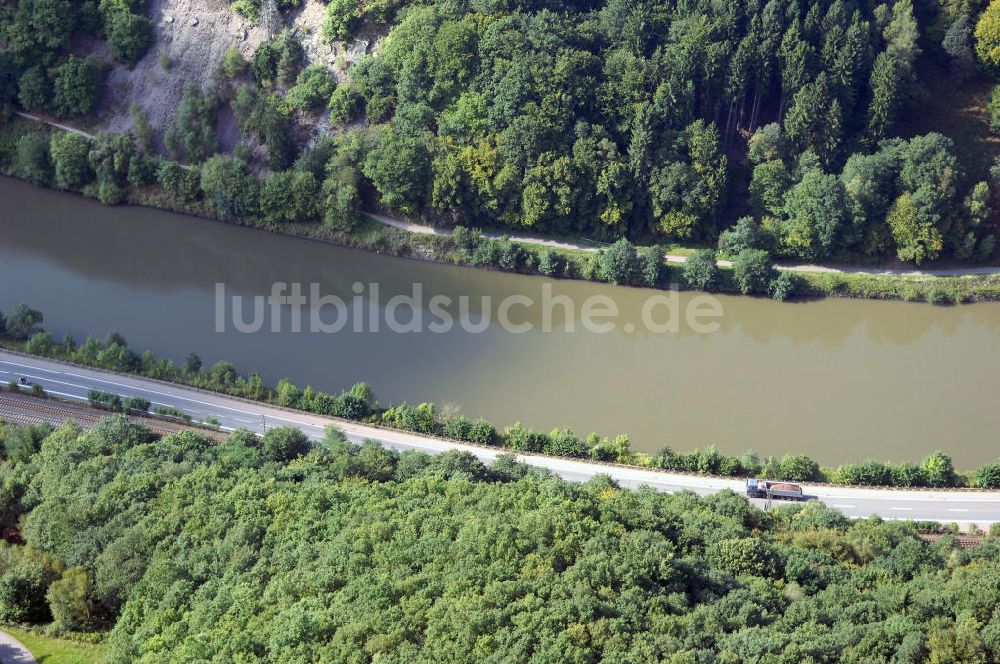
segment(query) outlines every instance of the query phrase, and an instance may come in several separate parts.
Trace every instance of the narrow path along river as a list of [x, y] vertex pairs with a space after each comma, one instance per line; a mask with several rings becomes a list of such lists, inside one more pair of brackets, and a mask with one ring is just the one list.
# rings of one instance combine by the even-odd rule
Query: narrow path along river
[[[179, 359], [196, 350], [207, 363], [227, 359], [243, 371], [259, 370], [270, 383], [286, 375], [297, 383], [333, 391], [359, 380], [369, 381], [383, 401], [434, 401], [504, 425], [519, 420], [536, 429], [567, 425], [579, 433], [630, 433], [635, 449], [653, 450], [665, 443], [680, 451], [713, 443], [731, 454], [752, 448], [764, 454], [805, 453], [826, 464], [866, 458], [917, 459], [937, 447], [953, 455], [959, 467], [970, 468], [1000, 456], [996, 433], [1000, 420], [996, 399], [1000, 362], [1000, 304], [981, 304], [942, 308], [921, 304], [832, 299], [784, 304], [753, 298], [717, 297], [722, 312], [716, 332], [698, 333], [683, 317], [698, 294], [682, 293], [677, 298], [677, 331], [652, 331], [640, 315], [655, 291], [509, 275], [384, 257], [148, 209], [104, 207], [93, 201], [0, 178], [0, 311], [23, 301], [46, 312], [46, 327], [57, 335], [102, 336], [117, 330], [136, 348]], [[262, 309], [263, 330], [246, 334], [235, 330], [232, 295], [244, 296], [240, 321], [254, 319], [252, 296], [268, 296], [275, 282], [317, 284], [321, 295], [339, 297], [345, 304], [344, 327], [337, 333], [310, 333], [310, 308], [302, 314], [302, 332], [293, 332], [292, 308], [283, 305], [272, 332], [269, 306]], [[416, 283], [422, 291], [422, 331], [399, 333], [388, 328], [386, 304], [394, 295], [411, 294]], [[594, 296], [606, 297], [619, 311], [606, 334], [587, 330], [582, 319], [585, 304], [604, 306]], [[443, 334], [428, 328], [441, 319], [431, 307], [434, 295], [450, 298], [454, 325]], [[225, 284], [224, 332], [217, 332], [216, 284]], [[533, 329], [516, 334], [497, 324], [507, 301], [510, 321]], [[394, 319], [409, 323], [413, 313], [405, 306], [396, 309]], [[653, 311], [654, 322], [663, 323], [669, 308], [661, 303]], [[321, 316], [330, 325], [340, 313], [328, 304]], [[466, 331], [485, 317], [491, 320], [480, 333]], [[551, 331], [545, 331], [545, 309], [552, 310]], [[355, 284], [364, 307], [355, 315]], [[379, 284], [376, 305], [371, 284]], [[468, 297], [465, 316], [459, 302]]]

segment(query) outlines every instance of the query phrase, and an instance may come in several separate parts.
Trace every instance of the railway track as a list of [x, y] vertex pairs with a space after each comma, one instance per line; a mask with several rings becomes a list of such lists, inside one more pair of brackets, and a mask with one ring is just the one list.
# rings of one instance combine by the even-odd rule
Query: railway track
[[[72, 420], [88, 431], [99, 421], [112, 413], [74, 405], [22, 395], [0, 394], [0, 419], [16, 424], [29, 425], [50, 423], [57, 426], [68, 420]], [[160, 435], [169, 435], [192, 427], [167, 424], [143, 417], [130, 416], [130, 420]], [[198, 429], [199, 434], [208, 435], [218, 439], [220, 435]]]
[[[957, 542], [960, 548], [972, 548], [981, 545], [985, 537], [973, 535], [959, 535], [957, 538]], [[936, 534], [920, 534], [919, 537], [928, 542], [935, 542], [942, 538], [944, 535], [934, 533]]]

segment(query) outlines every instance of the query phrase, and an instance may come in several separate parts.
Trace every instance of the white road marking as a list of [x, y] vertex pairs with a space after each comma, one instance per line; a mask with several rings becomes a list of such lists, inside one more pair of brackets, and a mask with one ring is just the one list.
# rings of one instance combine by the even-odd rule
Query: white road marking
[[48, 373], [64, 373], [58, 371], [46, 369], [37, 366], [20, 364], [15, 362], [7, 361], [2, 362], [11, 366], [15, 366], [24, 368], [28, 368], [41, 371], [44, 371]]
[[[41, 370], [90, 381], [96, 381], [139, 392], [147, 393], [179, 400], [186, 401], [214, 408], [220, 408], [248, 415], [258, 415], [255, 412], [243, 410], [219, 404], [194, 399], [174, 394], [168, 393], [116, 382], [104, 379], [76, 374], [69, 372], [57, 372], [41, 369]], [[41, 380], [56, 382], [66, 385], [86, 390], [87, 386], [59, 381], [49, 378], [45, 378], [34, 376], [28, 376]], [[15, 366], [24, 366], [28, 368], [39, 369], [36, 367], [27, 367], [27, 365], [19, 365], [9, 362], [3, 362], [7, 364], [15, 364]]]
[[[242, 403], [224, 395], [207, 394], [205, 398], [217, 398], [218, 402], [210, 402], [196, 398], [200, 393], [182, 385], [164, 385], [162, 392], [143, 385], [157, 385], [139, 377], [105, 374], [131, 383], [124, 383], [99, 377], [0, 360], [0, 366], [21, 367], [48, 374], [39, 378], [41, 383], [62, 384], [85, 393], [92, 387], [106, 385], [120, 388], [123, 394], [157, 395], [166, 400], [154, 402], [158, 405], [173, 405], [201, 420], [205, 416], [214, 416], [226, 423], [219, 429], [231, 431], [242, 422], [259, 431], [262, 422], [297, 426], [313, 440], [319, 439], [327, 426], [340, 427], [350, 441], [374, 440], [394, 449], [417, 449], [432, 453], [453, 449], [468, 450], [486, 462], [505, 451], [471, 447], [448, 441], [305, 413], [301, 417], [308, 417], [311, 422], [296, 418], [294, 413], [274, 408], [268, 404], [247, 404], [244, 408], [256, 408], [252, 411], [228, 405]], [[809, 487], [809, 493], [842, 510], [858, 510], [855, 504], [833, 503], [848, 496], [870, 501], [860, 511], [882, 512], [883, 518], [913, 519], [915, 515], [889, 516], [892, 511], [929, 513], [923, 503], [934, 501], [950, 512], [980, 512], [1000, 503], [1000, 493], [947, 493], [915, 489], [897, 497], [883, 490], [862, 488]], [[521, 461], [545, 468], [568, 479], [584, 481], [596, 474], [608, 474], [626, 486], [645, 484], [664, 490], [692, 489], [699, 493], [713, 492], [725, 488], [742, 489], [740, 481], [715, 478], [663, 474], [638, 468], [598, 466], [583, 460], [558, 459], [528, 454], [517, 454]], [[52, 392], [75, 400], [86, 401], [86, 396]], [[54, 376], [78, 379], [82, 384], [55, 380]], [[893, 502], [906, 504], [917, 502], [916, 507], [892, 507]], [[945, 508], [948, 503], [964, 507]], [[976, 503], [991, 503], [990, 507], [981, 506]], [[983, 515], [984, 519], [995, 520], [988, 515]], [[0, 374], [7, 375], [7, 371], [0, 369]]]

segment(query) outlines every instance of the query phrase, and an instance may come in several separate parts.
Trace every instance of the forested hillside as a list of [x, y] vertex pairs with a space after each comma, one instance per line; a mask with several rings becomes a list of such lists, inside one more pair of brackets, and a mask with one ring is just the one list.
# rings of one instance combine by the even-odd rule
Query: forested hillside
[[65, 117], [84, 115], [93, 111], [101, 97], [103, 80], [111, 63], [96, 54], [81, 56], [79, 48], [73, 49], [73, 40], [100, 38], [106, 42], [106, 51], [115, 62], [132, 67], [146, 52], [154, 39], [151, 21], [144, 15], [146, 3], [115, 0], [76, 2], [69, 0], [26, 0], [4, 4], [0, 11], [0, 106], [7, 107], [15, 103], [26, 109], [43, 109]]
[[933, 134], [909, 141], [893, 140], [898, 119], [919, 110], [924, 89], [916, 68], [921, 54], [947, 62], [956, 77], [973, 75], [972, 24], [979, 12], [976, 3], [881, 3], [784, 1], [664, 3], [635, 0], [611, 0], [605, 3], [527, 3], [443, 2], [408, 9], [388, 37], [381, 53], [352, 70], [351, 78], [365, 97], [369, 123], [387, 122], [364, 166], [385, 204], [414, 212], [428, 208], [445, 218], [607, 237], [708, 241], [744, 211], [753, 215], [757, 247], [804, 259], [828, 259], [839, 254], [898, 254], [902, 259], [918, 261], [951, 252], [962, 258], [990, 255], [994, 243], [977, 230], [989, 214], [990, 192], [962, 174], [949, 138]]
[[[103, 141], [90, 152], [78, 137], [46, 147], [33, 137], [10, 151], [11, 171], [33, 180], [88, 192], [112, 204], [126, 199], [126, 188], [161, 188], [177, 202], [203, 202], [221, 216], [276, 224], [324, 220], [330, 229], [346, 231], [358, 222], [357, 208], [374, 203], [441, 224], [485, 225], [606, 240], [626, 236], [635, 242], [717, 244], [732, 256], [747, 248], [802, 260], [896, 258], [917, 263], [936, 259], [987, 260], [995, 251], [993, 207], [1000, 171], [958, 154], [948, 116], [930, 134], [902, 135], [931, 97], [949, 94], [939, 75], [931, 89], [921, 72], [931, 69], [957, 85], [970, 81], [985, 105], [978, 121], [985, 131], [989, 113], [1000, 119], [1000, 102], [983, 99], [1000, 63], [1000, 2], [987, 8], [980, 0], [858, 2], [854, 0], [652, 1], [452, 0], [366, 3], [332, 0], [321, 33], [327, 42], [348, 43], [361, 30], [381, 36], [368, 56], [330, 66], [306, 54], [301, 33], [280, 30], [247, 61], [233, 48], [219, 64], [211, 89], [187, 89], [172, 127], [158, 136], [139, 112], [131, 137]], [[65, 55], [72, 34], [87, 30], [106, 38], [116, 60], [133, 63], [149, 45], [141, 4], [74, 5], [67, 0], [19, 0], [0, 11], [0, 103], [66, 115], [88, 114], [96, 102], [101, 68], [95, 59]], [[231, 110], [244, 137], [231, 156], [220, 156], [217, 124]], [[258, 2], [240, 1], [233, 7], [256, 20], [268, 20]], [[155, 153], [202, 167], [185, 172]], [[123, 44], [122, 20], [138, 27]], [[286, 0], [277, 5], [288, 14], [300, 3]]]
[[913, 524], [849, 520], [814, 503], [762, 513], [731, 492], [707, 498], [623, 490], [606, 481], [572, 484], [502, 459], [489, 468], [462, 454], [396, 454], [371, 443], [358, 449], [331, 432], [323, 449], [312, 450], [297, 431], [274, 429], [261, 441], [237, 431], [226, 444], [213, 444], [191, 432], [160, 439], [116, 416], [86, 434], [70, 426], [57, 430], [0, 428], [0, 523], [8, 543], [0, 543], [0, 621], [53, 623], [53, 630], [107, 630], [112, 662], [151, 664], [157, 662], [501, 662], [892, 661], [983, 662], [1000, 660], [1000, 566], [996, 539], [966, 551], [947, 535], [932, 545], [917, 538]]

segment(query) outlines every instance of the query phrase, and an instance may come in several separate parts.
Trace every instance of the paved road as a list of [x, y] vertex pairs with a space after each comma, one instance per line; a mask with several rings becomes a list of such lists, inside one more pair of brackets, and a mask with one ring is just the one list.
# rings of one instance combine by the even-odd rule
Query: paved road
[[[802, 273], [844, 273], [869, 275], [920, 276], [948, 276], [981, 275], [1000, 273], [1000, 266], [946, 268], [918, 270], [908, 268], [835, 266], [825, 266], [810, 264], [788, 264], [780, 263], [773, 266], [779, 270]], [[440, 228], [397, 219], [389, 216], [365, 211], [361, 213], [378, 222], [413, 233], [451, 236], [451, 229]], [[597, 252], [598, 248], [592, 245], [554, 240], [528, 235], [506, 234], [510, 239], [519, 243], [591, 252]], [[665, 259], [668, 263], [681, 264], [687, 262], [687, 256], [666, 254]], [[733, 267], [732, 261], [720, 260], [715, 261], [721, 267]], [[502, 234], [492, 233], [483, 233], [483, 237], [494, 239], [500, 238]]]
[[[370, 439], [396, 450], [416, 450], [433, 453], [456, 449], [470, 452], [486, 463], [492, 462], [501, 451], [404, 432], [382, 429], [348, 421], [288, 410], [176, 385], [92, 369], [0, 350], [0, 382], [5, 383], [23, 376], [42, 385], [50, 394], [85, 401], [88, 388], [115, 392], [123, 396], [138, 395], [150, 400], [154, 406], [172, 406], [189, 414], [198, 421], [214, 416], [225, 429], [244, 428], [260, 432], [267, 427], [295, 426], [314, 439], [321, 438], [326, 427], [333, 425], [341, 429], [350, 440], [359, 442]], [[893, 490], [803, 485], [806, 493], [851, 517], [865, 517], [875, 514], [888, 519], [930, 520], [982, 525], [1000, 521], [1000, 492], [971, 491]], [[665, 491], [690, 490], [703, 495], [726, 489], [743, 491], [742, 480], [686, 475], [520, 453], [517, 458], [526, 463], [545, 468], [568, 480], [583, 481], [600, 474], [608, 475], [626, 487], [648, 486]]]
[[36, 660], [29, 650], [15, 638], [1, 631], [0, 632], [0, 664], [36, 664]]

